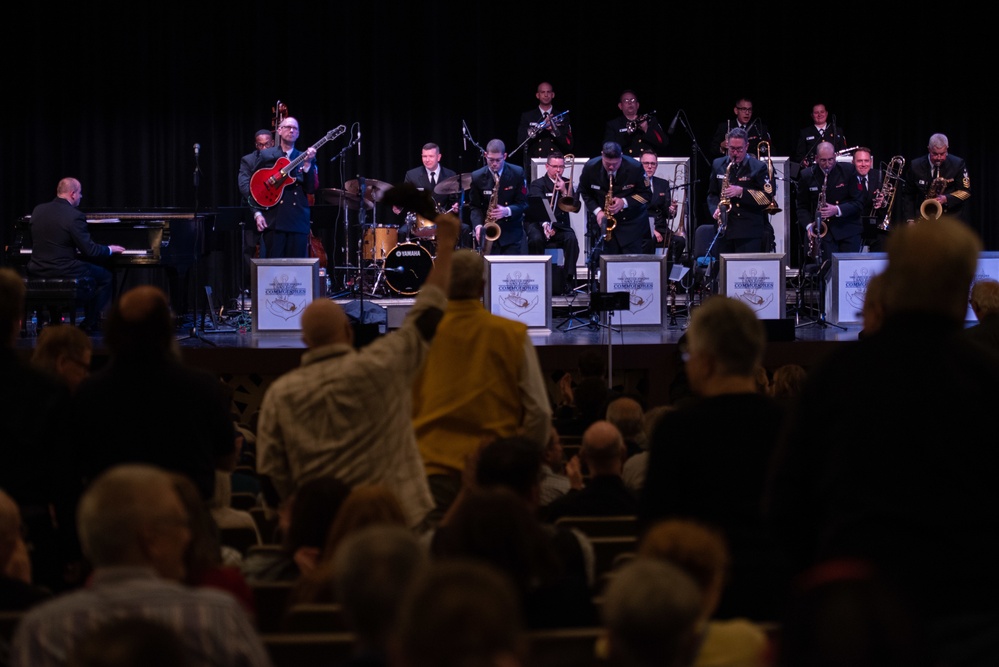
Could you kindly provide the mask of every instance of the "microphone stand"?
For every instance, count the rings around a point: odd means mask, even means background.
[[[485,166],[486,164],[485,158],[486,150],[474,140],[474,139],[463,120],[463,139],[468,141],[475,147],[479,149],[481,165],[479,166]],[[472,241],[475,248],[481,255],[482,245],[482,240],[475,238],[475,232],[474,225],[472,225]],[[462,199],[462,207],[464,202],[464,190],[461,197]]]
[[[693,202],[697,200],[697,185],[699,178],[697,174],[698,155],[704,160],[710,170],[712,162],[703,152],[698,144],[696,136],[689,124],[685,112],[681,109],[678,113],[679,122],[690,138],[692,143],[691,149],[690,178],[686,186],[690,188],[684,205],[687,209],[685,234],[686,233],[687,242],[680,262],[687,263],[691,261],[693,253],[693,245],[694,233],[698,226],[696,217],[697,209]]]
[[[349,209],[347,205],[346,198],[344,198],[343,205],[343,240],[340,250],[346,262],[342,268],[344,273],[344,279],[341,284],[345,288],[349,288],[349,275],[354,267],[351,262],[351,255],[353,254],[349,249],[350,240],[349,233],[350,226],[349,213]],[[329,160],[330,164],[344,156],[348,150],[354,147],[358,140],[355,136],[350,142]],[[359,260],[357,269],[361,269]],[[361,203],[361,208],[363,208],[363,199]]]
[[[200,281],[200,272],[198,266],[203,247],[196,247],[193,264],[194,276],[193,284],[194,300],[194,320],[187,336],[180,338],[178,342],[194,338],[216,347],[215,343],[209,339],[202,336],[201,332],[204,328],[204,316],[198,296],[198,285]],[[204,228],[198,214],[200,203],[199,193],[201,172],[199,162],[200,144],[195,143],[194,150],[195,165],[193,173],[194,197],[194,207],[193,218],[198,229],[198,235],[203,244]],[[199,318],[201,322],[201,331],[199,331]]]

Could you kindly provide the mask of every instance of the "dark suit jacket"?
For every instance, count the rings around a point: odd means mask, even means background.
[[[246,155],[241,158],[237,181],[240,194],[242,198],[241,203],[248,204],[250,197],[250,181],[259,157],[260,151],[256,150]]]
[[[498,247],[521,243],[525,236],[523,221],[527,205],[527,189],[523,168],[506,161],[500,176],[499,191],[497,202],[499,206],[510,206],[511,216],[498,220],[501,230],[501,237],[493,244]],[[470,192],[470,214],[473,230],[484,223],[487,209],[494,187],[494,181],[492,173],[486,165],[472,172]]]
[[[733,239],[763,238],[765,229],[768,222],[765,210],[770,200],[765,191],[767,172],[767,164],[751,155],[747,155],[740,166],[730,174],[730,184],[744,187],[743,195],[731,199],[732,208],[729,213],[726,237]],[[708,212],[712,217],[721,197],[721,186],[729,161],[727,155],[714,160],[707,194]]]
[[[627,200],[627,207],[614,216],[618,224],[612,235],[622,247],[648,238],[651,234],[648,223],[648,204],[651,197],[651,190],[640,163],[634,158],[623,156],[614,180],[613,195]],[[597,209],[603,209],[609,184],[608,174],[603,167],[602,157],[598,155],[587,162],[581,170],[577,194],[581,196],[589,212],[594,215]]]
[[[818,144],[824,141],[831,143],[837,151],[847,148],[843,128],[837,125],[834,138],[832,124],[828,123],[825,129],[825,136],[821,134],[816,126],[812,125],[800,130],[793,159],[794,162],[800,163],[807,158],[810,164],[814,162]]]
[[[669,180],[654,176],[650,180],[650,186],[652,194],[648,207],[649,215],[655,218],[655,224],[656,230],[663,234],[669,231],[668,214],[669,216],[669,208],[672,202],[671,187]]]
[[[763,140],[771,141],[771,135],[766,125],[759,118],[755,118],[750,121],[749,127],[747,128],[748,142],[747,154],[755,156],[757,153],[759,142]],[[723,142],[728,131],[732,128],[738,127],[738,122],[734,119],[730,122],[721,122],[716,128],[710,144],[710,151],[718,150],[723,153],[720,148],[720,144]],[[771,155],[775,152],[771,145]]]
[[[261,209],[269,228],[277,231],[306,234],[310,233],[310,208],[308,196],[317,192],[319,182],[317,165],[314,160],[308,173],[303,173],[300,166],[294,171],[294,181],[285,187],[278,203],[268,209]],[[253,171],[274,166],[279,159],[286,156],[279,146],[274,146],[261,152],[254,167]],[[303,152],[296,148],[291,151],[290,160],[294,161]]]
[[[404,181],[413,184],[419,191],[429,191],[432,197],[439,207],[443,209],[450,208],[451,204],[458,200],[459,195],[445,195],[437,194],[431,189],[427,170],[424,166],[420,166],[409,170],[405,173]],[[455,176],[457,173],[440,165],[440,174],[438,175],[437,186],[445,179]]]
[[[944,212],[961,217],[964,204],[970,197],[970,182],[965,161],[950,153],[940,168],[940,176],[949,180],[942,193],[946,195],[947,202],[944,206]],[[904,201],[904,219],[918,219],[920,206],[924,200],[932,179],[932,170],[928,155],[924,155],[909,162]]]
[[[529,198],[541,198],[546,200],[546,204],[550,206],[551,202],[551,195],[554,189],[554,184],[546,173],[545,175],[532,181],[529,186],[528,195]],[[556,204],[554,211],[555,220],[554,228],[572,231],[570,216],[569,212],[561,210]],[[526,215],[529,223],[541,224],[550,221],[547,217],[536,216]],[[564,176],[562,181],[569,181]]]
[[[862,233],[862,224],[861,217],[865,201],[862,191],[858,191],[856,173],[852,165],[843,163],[836,163],[830,172],[827,180],[816,164],[800,172],[796,202],[798,221],[803,227],[814,221],[819,196],[824,180],[826,184],[826,202],[840,206],[841,215],[825,220],[830,235],[836,240]]]
[[[612,141],[621,145],[623,154],[637,159],[645,149],[650,149],[661,155],[668,145],[668,137],[658,120],[654,117],[648,120],[648,131],[644,132],[639,128],[629,134],[627,130],[627,119],[622,115],[607,122],[605,129],[604,142]],[[644,114],[639,113],[639,118]]]
[[[525,164],[529,163],[531,158],[546,158],[552,152],[556,150],[565,154],[571,153],[574,147],[571,126],[569,120],[569,114],[566,114],[558,124],[558,135],[556,136],[547,128],[536,134],[534,138],[529,140],[524,148]],[[517,143],[518,147],[528,138],[531,125],[539,123],[544,119],[539,106],[521,114],[518,128]],[[553,107],[551,113],[556,116],[561,112]]]
[[[64,199],[56,196],[52,201],[36,206],[31,214],[30,224],[32,238],[32,255],[27,267],[28,276],[57,278],[80,277],[90,275],[85,265],[85,261],[99,262],[110,257],[111,253],[109,246],[96,243],[91,238],[84,213]]]

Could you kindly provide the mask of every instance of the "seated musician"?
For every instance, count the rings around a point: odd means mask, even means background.
[[[94,295],[86,305],[85,314],[81,327],[90,330],[98,330],[100,319],[112,299],[113,275],[109,269],[100,264],[114,254],[120,254],[125,250],[123,246],[99,244],[93,241],[89,232],[85,215],[78,209],[82,196],[82,186],[76,178],[67,177],[59,181],[55,198],[34,208],[30,221],[32,240],[32,256],[26,267],[28,278],[92,278],[95,286]]]
[[[548,156],[546,164],[546,175],[532,181],[528,189],[529,205],[527,210],[525,228],[528,238],[528,253],[533,254],[543,254],[546,248],[559,248],[563,250],[564,262],[562,268],[564,280],[561,284],[553,279],[553,285],[563,289],[555,290],[565,294],[571,293],[575,283],[576,265],[579,254],[578,240],[571,224],[569,211],[558,205],[560,199],[565,203],[577,202],[576,208],[578,211],[578,200],[571,195],[569,180],[562,176],[565,166],[565,158],[560,152],[553,152]]]

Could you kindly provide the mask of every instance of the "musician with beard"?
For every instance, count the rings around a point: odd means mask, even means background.
[[[928,146],[928,155],[913,159],[908,164],[908,173],[905,180],[906,190],[903,202],[904,219],[910,223],[921,217],[920,208],[927,197],[933,181],[937,177],[943,179],[944,183],[934,198],[939,206],[941,213],[952,215],[967,222],[963,209],[970,196],[970,180],[964,159],[949,153],[949,142],[947,136],[940,133],[931,135]]]

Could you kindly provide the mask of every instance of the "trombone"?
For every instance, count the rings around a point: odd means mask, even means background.
[[[765,157],[767,164],[767,175],[765,180],[764,191],[770,202],[764,210],[767,214],[772,215],[781,211],[775,200],[774,173],[773,163],[771,158],[770,141],[762,140],[758,143],[757,150],[757,159],[763,161],[762,155],[765,151]]]
[[[570,168],[567,185],[566,194],[557,200],[557,207],[561,210],[570,213],[574,213],[579,211],[581,207],[581,202],[579,197],[575,197],[572,189],[574,166],[574,154],[565,154],[564,159]]]

